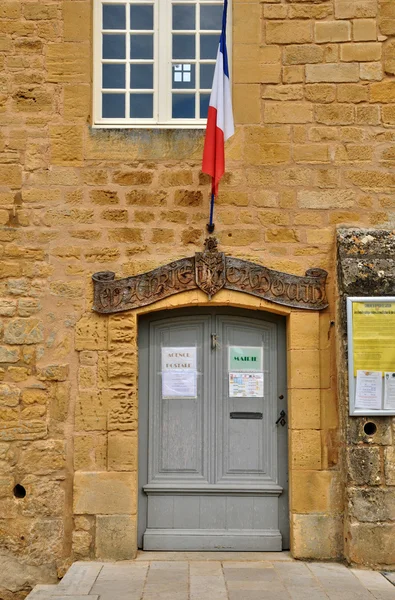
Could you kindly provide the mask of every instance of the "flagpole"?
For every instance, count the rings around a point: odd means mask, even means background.
[[[224,0],[224,5],[222,19],[222,28],[214,72],[213,83],[208,107],[207,122],[202,164],[202,172],[212,176],[212,187],[209,222],[206,226],[209,233],[213,233],[215,226],[213,220],[215,198],[218,194],[218,184],[225,171],[225,141],[234,134],[234,123],[233,119],[228,59],[226,44],[226,24],[228,0]]]
[[[210,209],[210,213],[209,222],[206,227],[207,227],[208,233],[213,233],[215,228],[213,221],[214,204],[215,196],[214,192],[212,192],[211,196]]]

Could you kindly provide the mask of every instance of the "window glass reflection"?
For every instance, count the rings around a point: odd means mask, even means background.
[[[178,34],[173,36],[173,54],[172,52],[173,59],[195,59],[195,35],[188,35]]]
[[[145,4],[138,5],[132,4],[130,7],[130,26],[131,30],[153,30],[153,5],[143,5]]]
[[[130,94],[130,118],[153,118],[153,94],[145,94]]]
[[[132,64],[130,67],[130,87],[133,89],[153,89],[153,64]]]
[[[125,35],[111,34],[103,34],[103,38],[102,57],[105,59],[125,59],[126,55],[125,46]]]
[[[111,4],[103,4],[103,10],[102,14],[103,20],[103,29],[119,29],[124,30],[126,27],[126,14],[125,5]]]
[[[153,34],[132,34],[130,42],[130,59],[153,59]]]
[[[103,94],[102,99],[102,118],[125,118],[125,94],[110,94]]]
[[[194,30],[196,26],[195,23],[195,4],[191,5],[173,5],[172,26],[174,30]]]
[[[176,119],[195,118],[195,94],[172,94],[172,117]]]
[[[102,69],[102,88],[111,88],[115,89],[120,88],[125,88],[125,64],[103,64]]]

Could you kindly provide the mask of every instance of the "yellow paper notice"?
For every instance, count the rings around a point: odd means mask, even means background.
[[[395,303],[391,302],[386,303],[384,302],[377,303],[371,302],[353,302],[353,342],[354,364],[354,374],[356,377],[358,371],[395,371]]]

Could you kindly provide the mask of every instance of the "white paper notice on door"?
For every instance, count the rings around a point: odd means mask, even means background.
[[[162,347],[162,371],[173,370],[196,370],[196,347]]]
[[[356,389],[355,408],[363,409],[380,410],[382,407],[382,371],[369,371],[357,370]]]
[[[162,398],[197,398],[197,356],[196,347],[162,347]]]
[[[255,373],[247,372],[243,373],[239,372],[229,372],[229,397],[258,397],[263,398],[264,394],[264,373]]]
[[[162,372],[162,398],[197,398],[197,374],[196,370],[170,370]]]
[[[395,410],[395,372],[385,372],[384,377],[384,409],[391,410]]]

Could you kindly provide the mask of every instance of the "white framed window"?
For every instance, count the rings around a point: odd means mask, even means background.
[[[93,127],[118,128],[126,127],[167,128],[181,127],[190,128],[201,128],[205,126],[222,22],[223,0],[94,0],[94,64]]]

